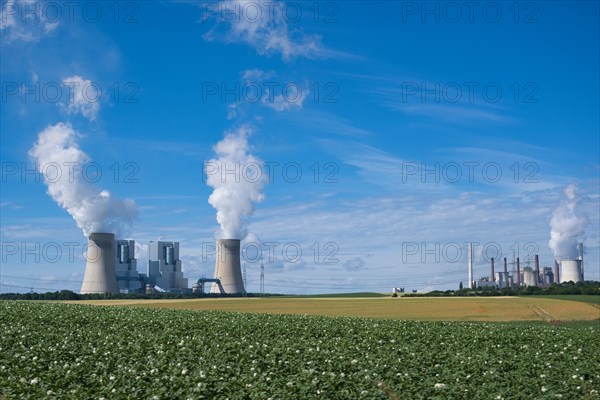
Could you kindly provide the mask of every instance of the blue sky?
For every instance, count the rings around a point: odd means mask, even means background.
[[[600,279],[599,38],[599,2],[481,2],[477,8],[442,2],[133,2],[84,2],[73,10],[64,2],[3,2],[0,46],[2,91],[1,131],[2,187],[1,194],[2,292],[66,288],[78,291],[85,268],[81,253],[86,240],[72,217],[52,200],[41,176],[25,171],[36,168],[28,153],[45,127],[68,122],[77,133],[77,144],[103,174],[92,185],[120,199],[134,199],[139,215],[124,235],[139,241],[140,272],[145,272],[148,240],[179,240],[185,275],[191,280],[212,275],[215,263],[206,250],[219,228],[215,209],[207,202],[212,190],[203,180],[203,163],[215,157],[213,147],[227,132],[251,126],[250,153],[276,167],[252,216],[247,219],[248,242],[277,243],[272,260],[265,252],[265,288],[271,292],[304,293],[359,291],[389,291],[394,285],[419,290],[455,288],[467,279],[465,242],[477,242],[475,276],[488,276],[490,256],[530,258],[539,253],[542,265],[552,266],[554,257],[548,245],[552,213],[561,203],[566,185],[578,184],[576,214],[588,221],[579,237],[586,245],[586,279]],[[248,291],[258,291],[259,265],[247,255]],[[79,100],[69,84],[75,77],[96,91]],[[303,174],[294,182],[297,169]]]

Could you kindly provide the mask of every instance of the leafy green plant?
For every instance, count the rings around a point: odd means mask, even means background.
[[[332,317],[252,314],[116,307],[101,307],[70,304],[2,301],[0,305],[0,397],[8,399],[70,398],[101,399],[137,398],[176,399],[284,399],[505,398],[597,398],[600,385],[600,345],[597,339],[600,329],[594,327],[572,328],[552,325],[425,322]]]

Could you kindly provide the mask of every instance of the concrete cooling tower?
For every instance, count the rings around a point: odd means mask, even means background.
[[[119,290],[116,277],[114,244],[115,240],[114,234],[108,233],[93,233],[89,235],[88,243],[88,247],[86,259],[86,269],[81,289],[81,293],[107,293],[118,294]]]
[[[582,265],[582,261],[577,259],[569,260],[561,260],[561,266],[560,283],[563,283],[571,281],[575,283],[583,281]]]
[[[221,239],[216,241],[216,249],[215,272],[214,277],[220,280],[226,294],[238,294],[245,293],[241,270],[240,259],[240,239]],[[217,283],[212,285],[211,293],[220,293]]]

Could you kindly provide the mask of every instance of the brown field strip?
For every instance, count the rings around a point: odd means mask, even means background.
[[[209,299],[157,300],[100,300],[71,302],[81,304],[134,306],[139,307],[230,311],[241,312],[285,314],[301,314],[335,316],[366,317],[396,319],[446,321],[555,321],[600,320],[600,309],[592,305],[581,302],[539,298],[513,297],[463,298],[441,298],[339,298],[243,298]]]

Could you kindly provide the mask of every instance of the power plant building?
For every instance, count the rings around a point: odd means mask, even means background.
[[[142,290],[142,281],[137,269],[137,261],[135,257],[135,240],[116,240],[115,245],[115,270],[119,291],[123,293],[133,292]]]
[[[522,281],[524,286],[527,287],[534,286],[538,286],[538,280],[539,275],[535,271],[528,267],[526,267],[523,271],[522,273],[523,277]]]
[[[179,257],[179,242],[174,242],[150,241],[149,246],[149,253],[148,276],[150,283],[164,290],[183,290],[188,289],[188,279],[184,278]]]
[[[496,272],[495,275],[496,284],[498,288],[502,288],[511,287],[512,285],[512,276],[507,272]]]
[[[541,278],[542,283],[547,285],[550,284],[555,283],[554,274],[551,267],[544,267],[541,273],[540,280]]]

